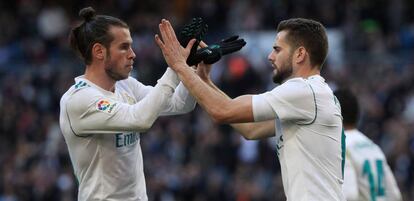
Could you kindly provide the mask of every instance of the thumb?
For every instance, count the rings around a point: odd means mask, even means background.
[[[199,46],[199,47],[204,48],[208,47],[208,46],[204,41],[200,41]]]
[[[193,46],[196,41],[196,39],[191,39],[188,43],[185,49],[188,51],[191,51],[192,46]]]

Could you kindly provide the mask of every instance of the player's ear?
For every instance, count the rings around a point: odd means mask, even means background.
[[[92,48],[92,57],[97,59],[98,60],[103,60],[105,58],[107,49],[106,48],[106,47],[99,43],[95,43]]]
[[[296,49],[293,55],[294,62],[296,63],[300,63],[304,62],[308,54],[306,50],[303,46],[300,46],[300,47]]]

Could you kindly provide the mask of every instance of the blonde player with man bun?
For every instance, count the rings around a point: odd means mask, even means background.
[[[70,37],[71,47],[78,53],[85,63],[86,67],[84,75],[75,78],[75,84],[62,96],[60,104],[60,124],[69,152],[75,175],[79,184],[78,201],[102,200],[121,201],[147,201],[147,197],[143,166],[143,161],[140,144],[140,133],[148,130],[160,115],[169,115],[185,113],[191,111],[195,106],[195,101],[181,83],[174,70],[168,68],[155,86],[146,86],[129,76],[132,69],[135,56],[132,46],[132,40],[129,29],[126,23],[117,18],[105,15],[97,15],[91,7],[80,10],[80,15],[85,21],[73,29]],[[193,40],[187,47],[183,54],[189,55]]]

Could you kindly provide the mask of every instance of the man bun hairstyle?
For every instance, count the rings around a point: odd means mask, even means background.
[[[92,20],[96,15],[96,14],[95,10],[91,7],[88,7],[81,9],[79,13],[79,16],[83,18],[85,22],[88,22]]]
[[[294,18],[282,21],[278,25],[277,32],[284,31],[284,30],[288,32],[287,37],[288,42],[294,50],[302,45],[309,53],[310,61],[313,66],[319,66],[319,69],[321,69],[324,62],[325,62],[328,52],[328,41],[326,31],[323,25],[319,22],[313,20],[301,18]]]
[[[86,65],[90,65],[92,62],[92,48],[95,43],[100,43],[105,47],[109,49],[110,45],[114,38],[109,31],[110,27],[113,26],[127,28],[129,28],[127,24],[123,21],[117,18],[111,16],[105,15],[96,15],[96,11],[91,7],[87,7],[80,10],[79,16],[83,18],[83,22],[82,22],[71,30],[69,37],[70,46],[85,63]]]

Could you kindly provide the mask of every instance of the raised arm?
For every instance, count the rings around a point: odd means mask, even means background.
[[[195,108],[196,102],[194,98],[185,87],[183,83],[180,83],[175,90],[174,94],[172,96],[171,101],[167,104],[166,108],[162,111],[160,115],[163,116],[170,115],[174,115],[187,113],[191,111]]]
[[[179,81],[178,77],[172,69],[168,69],[162,78],[158,80],[158,84],[140,101],[133,105],[114,100],[109,97],[104,96],[99,92],[90,88],[82,89],[76,92],[70,97],[64,101],[66,104],[62,106],[66,112],[72,131],[76,134],[100,134],[129,131],[145,131],[150,128],[162,110],[170,100],[173,92]]]
[[[240,96],[234,99],[231,99],[227,97],[223,97],[220,93],[208,86],[208,84],[202,81],[200,77],[186,64],[186,58],[179,52],[184,50],[183,49],[178,42],[173,29],[171,25],[168,21],[163,19],[159,27],[162,39],[157,34],[155,37],[156,42],[162,51],[163,54],[166,61],[178,74],[181,80],[197,101],[216,122],[221,123],[232,123],[253,122],[252,100],[251,95]]]
[[[270,120],[266,121],[259,122],[239,123],[234,123],[230,125],[247,140],[253,140],[265,138],[270,137],[275,135],[275,120]],[[212,65],[207,65],[203,63],[199,63],[197,70],[197,73],[199,76],[206,84],[219,93],[225,98],[231,99],[213,83],[210,77],[210,73]],[[208,46],[201,41],[200,46],[203,47]]]

